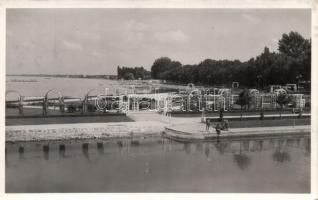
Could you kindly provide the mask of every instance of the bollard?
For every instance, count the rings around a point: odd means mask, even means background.
[[[300,108],[298,116],[298,118],[302,118],[302,112],[303,112],[301,108]]]
[[[223,116],[224,114],[223,113],[224,109],[222,107],[219,112],[219,121],[222,122],[223,120]]]
[[[221,133],[221,127],[220,123],[217,123],[216,127],[215,128],[217,135],[218,138]]]

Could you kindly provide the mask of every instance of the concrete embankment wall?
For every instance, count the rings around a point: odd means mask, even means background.
[[[5,130],[7,142],[24,141],[33,141],[56,140],[78,139],[111,138],[115,138],[135,136],[142,136],[159,135],[163,131],[166,124],[161,122],[153,121],[148,121],[146,122],[136,122],[114,123],[92,123],[70,124],[61,124],[39,125],[10,126],[6,126],[6,130]]]

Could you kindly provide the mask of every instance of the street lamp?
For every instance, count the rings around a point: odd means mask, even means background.
[[[257,75],[258,83],[258,89],[260,89],[260,80],[262,79],[262,75]]]
[[[297,84],[297,89],[299,92],[299,84],[300,80],[302,77],[302,75],[300,74],[296,76]]]
[[[217,88],[214,88],[213,91],[214,91],[213,96],[214,99],[213,104],[213,108],[215,112],[216,110],[215,106],[216,108],[215,103],[216,105],[215,100],[215,89]]]

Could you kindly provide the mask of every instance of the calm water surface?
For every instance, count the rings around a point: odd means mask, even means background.
[[[49,77],[51,78],[43,77],[28,77],[10,76],[6,76],[6,90],[16,90],[23,96],[44,96],[47,91],[51,89],[55,89],[61,92],[65,96],[80,97],[84,97],[89,90],[94,89],[91,94],[94,95],[105,92],[105,88],[109,88],[107,92],[111,94],[115,94],[116,89],[123,89],[123,88],[120,82],[115,80],[97,79],[73,78],[61,78]],[[50,96],[56,95],[55,93]],[[9,99],[12,96],[8,96]]]
[[[136,139],[80,141],[59,142],[23,143],[6,144],[6,192],[151,192],[263,192],[304,193],[310,192],[310,137],[285,138],[214,142],[204,143],[180,143],[161,138],[148,138]]]

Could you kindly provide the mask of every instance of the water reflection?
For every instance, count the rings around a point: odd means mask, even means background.
[[[191,146],[190,145],[192,144],[188,143],[184,143],[184,152],[185,150],[186,154],[190,154],[191,152]]]
[[[64,144],[60,144],[59,147],[59,157],[62,158],[66,158],[66,153],[65,155],[66,149],[66,148]]]
[[[50,187],[56,192],[71,191],[84,192],[88,191],[101,192],[143,192],[147,191],[158,192],[158,188],[166,187],[163,191],[175,192],[182,187],[187,189],[193,187],[193,183],[198,183],[204,192],[221,192],[233,190],[233,192],[262,192],[277,191],[276,188],[285,187],[289,190],[281,190],[295,192],[295,188],[302,186],[300,192],[307,191],[310,186],[308,179],[310,175],[310,158],[303,156],[310,153],[310,137],[284,137],[274,139],[267,138],[231,140],[221,138],[217,141],[192,143],[188,142],[180,142],[159,138],[147,138],[143,139],[137,138],[117,139],[107,141],[103,140],[42,143],[25,143],[6,144],[6,173],[8,188],[14,190],[14,186],[24,187],[27,192],[29,183],[38,191],[47,192]],[[63,181],[63,187],[52,184],[52,179]],[[238,180],[245,188],[237,187]],[[39,173],[47,175],[43,178],[39,179]],[[74,183],[81,188],[88,188],[83,190],[74,187]],[[295,173],[304,176],[291,176]],[[45,159],[52,162],[40,162]],[[263,174],[264,170],[272,173]],[[55,158],[59,162],[53,162]],[[24,174],[26,168],[28,173]],[[10,184],[14,181],[14,185]]]
[[[43,148],[43,152],[44,158],[45,160],[49,160],[49,145],[44,145]]]
[[[206,157],[209,159],[210,151],[210,149],[208,145],[207,144],[205,148],[205,152],[204,152]]]
[[[283,150],[284,141],[283,139],[279,139],[278,141],[278,145],[275,150],[275,151],[272,155],[273,160],[278,164],[281,164],[287,161],[290,161],[291,160],[291,156],[290,155],[287,151]],[[286,142],[287,145],[285,146],[288,146],[288,142]],[[289,142],[289,146],[291,143],[292,142]]]
[[[84,157],[88,160],[86,161],[91,162],[89,155],[89,147],[88,149],[89,145],[88,143],[83,143],[82,146],[82,150]]]
[[[300,146],[301,139],[299,138],[297,138],[296,141],[297,146],[295,147],[299,148]]]
[[[223,142],[217,141],[219,142],[214,143],[214,145],[217,151],[222,155],[226,152],[227,148],[229,147],[227,142]]]
[[[130,146],[139,146],[140,144],[141,143],[137,140],[132,140],[130,144],[132,145]]]
[[[290,161],[291,159],[290,155],[289,153],[284,151],[282,152],[281,153],[278,149],[278,151],[274,151],[276,152],[272,154],[273,160],[277,162],[277,164],[280,164],[285,162],[286,161]]]
[[[242,144],[245,152],[246,151],[250,151],[250,142],[248,139],[247,141],[243,141],[243,144],[240,142],[240,153],[241,151],[241,146]]]
[[[20,146],[18,149],[19,155],[19,159],[21,160],[25,158],[24,155],[24,147]]]
[[[239,168],[239,169],[243,170],[249,167],[247,166],[250,166],[251,162],[250,158],[247,155],[243,154],[234,154],[234,161],[237,165]]]
[[[149,163],[147,160],[145,163],[144,174],[147,175],[150,173],[150,168]]]
[[[271,151],[268,158],[278,164],[282,164],[291,161],[293,154],[291,154],[291,149],[296,148],[301,149],[303,156],[310,157],[310,137],[299,137],[295,138],[289,137],[282,138],[270,139],[263,138],[257,139],[233,140],[226,140],[224,139],[212,142],[199,142],[195,143],[187,142],[177,142],[163,138],[158,138],[155,143],[149,146],[143,144],[148,142],[142,142],[138,139],[131,138],[127,139],[113,140],[113,144],[118,147],[120,155],[124,155],[137,156],[141,153],[147,155],[147,151],[140,151],[139,148],[145,148],[147,149],[153,146],[161,146],[158,151],[167,152],[173,152],[181,148],[186,155],[195,155],[199,154],[204,156],[209,162],[214,157],[213,153],[217,151],[217,155],[229,155],[232,157],[235,164],[241,170],[247,169],[253,161],[252,152]],[[83,143],[78,145],[81,147],[82,155],[88,162],[96,162],[100,159],[95,159],[96,155],[104,155],[106,147],[102,141],[96,141],[96,151],[90,151],[88,142]],[[50,148],[49,144],[34,144],[42,148],[44,160],[48,160],[53,158],[50,154]],[[72,157],[71,155],[66,156],[66,144],[60,143],[58,146],[58,158],[61,159]],[[20,144],[15,147],[18,148],[18,159],[21,160],[26,159],[25,150],[25,146]],[[71,150],[69,153],[74,154],[75,151]],[[5,159],[6,164],[8,162],[7,155]]]
[[[121,141],[117,141],[118,146],[121,148],[123,147],[123,142]]]
[[[310,155],[311,145],[311,143],[309,138],[305,139],[305,151],[304,155],[307,157],[311,156]]]
[[[203,143],[197,143],[196,146],[196,151],[201,154],[203,153]]]
[[[262,151],[263,150],[263,146],[264,142],[265,141],[261,140],[259,142],[259,151]]]
[[[243,170],[247,168],[251,164],[251,160],[247,155],[243,153],[243,149],[244,151],[248,151],[250,150],[249,147],[250,142],[248,141],[242,141],[244,142],[239,142],[240,144],[239,149],[239,153],[235,153],[233,157],[234,161],[239,168],[239,169]]]
[[[104,148],[103,143],[98,142],[97,145],[97,150],[99,151],[97,151],[99,155],[105,154],[104,153]]]

